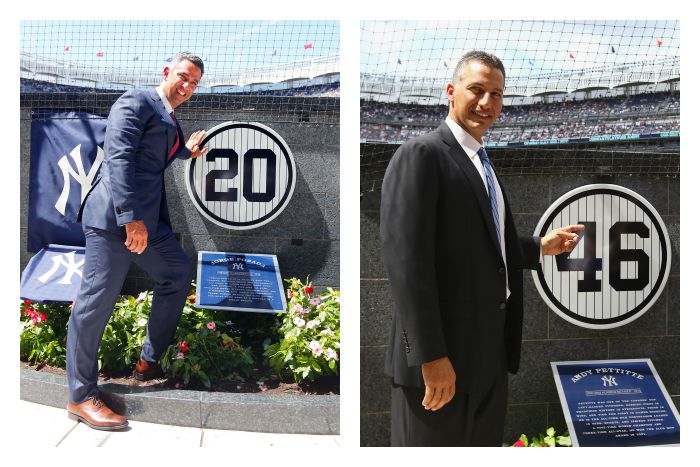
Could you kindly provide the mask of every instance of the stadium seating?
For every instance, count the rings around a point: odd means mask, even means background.
[[[643,94],[628,96],[514,106],[505,106],[499,118],[485,137],[490,142],[512,142],[612,135],[643,134],[673,131],[680,131],[680,92]],[[409,104],[385,103],[363,100],[361,104],[361,138],[371,141],[403,141],[432,130],[445,118],[448,112],[447,106],[424,106]]]

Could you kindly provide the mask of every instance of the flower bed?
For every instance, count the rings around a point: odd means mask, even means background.
[[[552,426],[546,430],[546,435],[532,436],[530,439],[523,433],[518,440],[511,447],[571,447],[572,443],[569,435],[567,434],[559,436],[555,436],[556,431]]]
[[[292,391],[298,393],[339,393],[339,292],[329,288],[326,294],[314,296],[312,284],[292,279],[288,281],[289,313],[277,316],[248,313],[220,312],[196,308],[194,292],[187,299],[173,344],[165,351],[160,361],[167,378],[150,383],[176,388],[188,388],[232,392]],[[98,356],[98,365],[102,377],[132,385],[140,385],[129,375],[139,357],[146,334],[146,328],[153,292],[143,292],[137,297],[126,296],[119,300],[105,330]],[[60,374],[65,367],[66,330],[71,306],[57,303],[43,304],[25,301],[20,304],[20,358],[26,362]],[[296,305],[304,305],[308,319],[303,329],[290,333],[289,323],[299,316]],[[285,353],[282,359],[276,355],[283,347]]]

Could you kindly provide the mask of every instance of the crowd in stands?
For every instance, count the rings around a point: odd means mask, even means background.
[[[325,84],[296,87],[287,89],[256,91],[240,91],[232,92],[232,94],[268,96],[301,97],[339,97],[340,93],[340,83],[338,82]]]
[[[340,82],[326,84],[296,87],[288,89],[260,91],[234,91],[228,92],[225,94],[257,95],[266,96],[307,97],[339,97],[340,93]],[[29,93],[113,93],[118,91],[96,87],[91,88],[74,86],[20,78],[20,92]],[[207,89],[201,89],[200,92],[206,93]]]
[[[30,80],[24,78],[20,78],[20,92],[27,93],[39,93],[46,92],[57,93],[64,92],[62,93],[70,92],[75,93],[96,92],[95,88],[82,87],[76,86],[64,85],[55,83],[51,83],[42,81]]]
[[[504,107],[498,121],[492,127],[485,137],[489,142],[511,142],[611,135],[644,134],[680,130],[680,94],[660,93],[609,98]],[[361,139],[387,141],[403,141],[433,130],[448,114],[448,106],[425,106],[361,101]]]

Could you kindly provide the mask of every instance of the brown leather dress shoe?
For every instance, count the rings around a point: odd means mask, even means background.
[[[137,363],[133,373],[134,378],[139,381],[146,381],[163,376],[163,372],[161,368],[158,363],[152,362],[142,359],[140,359]]]
[[[69,419],[80,421],[97,430],[112,431],[124,429],[128,426],[128,422],[126,418],[113,412],[97,395],[93,395],[90,399],[78,404],[69,403],[67,407]]]

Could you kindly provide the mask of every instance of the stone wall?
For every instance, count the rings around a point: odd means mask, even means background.
[[[616,175],[510,175],[502,171],[500,177],[508,196],[518,229],[522,235],[533,232],[541,215],[560,196],[577,187],[593,183],[610,183],[627,187],[647,199],[661,215],[668,229],[672,247],[671,275],[660,298],[642,317],[627,325],[609,330],[594,330],[578,327],[564,320],[550,310],[538,294],[530,273],[525,272],[523,345],[520,372],[509,377],[509,403],[503,441],[513,443],[521,433],[538,434],[553,425],[559,433],[567,430],[549,361],[643,358],[651,358],[676,406],[680,409],[680,335],[679,276],[680,182],[678,176],[631,175],[623,173]],[[390,381],[382,372],[391,317],[392,303],[388,282],[382,260],[379,232],[379,217],[381,176],[365,184],[361,201],[361,424],[361,446],[389,446],[390,422]],[[494,150],[494,166],[499,170],[498,153]],[[378,173],[374,166],[371,173]]]
[[[187,136],[197,129],[209,129],[224,121],[257,121],[274,129],[289,145],[296,163],[297,181],[293,196],[283,213],[270,222],[258,228],[249,230],[231,230],[218,226],[201,216],[188,196],[184,173],[186,161],[177,160],[167,169],[165,177],[168,204],[174,232],[195,266],[199,250],[276,254],[283,278],[298,277],[303,280],[309,275],[316,286],[339,287],[340,232],[339,227],[339,121],[336,101],[334,110],[317,116],[309,105],[303,106],[303,101],[296,106],[307,110],[296,122],[289,118],[280,119],[269,105],[259,112],[228,110],[223,105],[215,110],[202,111],[193,97],[193,105],[178,110],[178,120]],[[21,192],[20,273],[34,253],[27,251],[27,218],[31,138],[31,108],[25,105],[21,109]],[[132,294],[151,288],[152,284],[144,272],[134,265],[121,292]],[[96,109],[86,109],[104,114],[111,102],[99,102]],[[78,104],[83,111],[86,105],[82,100]],[[108,98],[98,95],[100,101]]]

